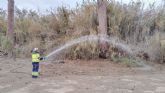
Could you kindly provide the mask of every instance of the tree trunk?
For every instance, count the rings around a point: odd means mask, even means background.
[[[12,53],[8,53],[11,55],[9,56],[13,56],[14,44],[14,0],[8,0],[8,23],[7,36],[10,41],[11,45],[11,51],[10,52]]]
[[[98,34],[102,37],[106,37],[107,33],[107,13],[106,2],[108,1],[104,0],[97,0],[98,4],[98,18],[99,24],[98,31],[99,33]],[[107,44],[105,41],[99,41],[100,52],[99,55],[101,58],[106,58],[107,56],[108,45]]]

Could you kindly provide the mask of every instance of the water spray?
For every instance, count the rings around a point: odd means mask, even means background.
[[[45,57],[46,59],[51,57],[52,55],[56,55],[65,49],[69,48],[70,47],[71,47],[80,43],[87,42],[92,42],[90,41],[98,42],[98,40],[106,42],[111,45],[115,46],[117,48],[122,50],[126,52],[127,54],[132,56],[133,55],[133,51],[131,50],[130,46],[127,45],[118,41],[113,37],[109,37],[106,35],[86,35],[88,36],[83,36],[77,39],[72,40],[68,42],[63,45],[60,46],[55,50],[49,54]]]

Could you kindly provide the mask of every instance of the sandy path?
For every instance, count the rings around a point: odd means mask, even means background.
[[[5,60],[1,58],[0,61],[0,93],[165,93],[165,70],[161,68],[161,72],[159,69],[155,69],[156,66],[149,68],[144,67],[138,68],[130,68],[124,67],[121,65],[116,64],[106,61],[101,62],[99,61],[69,61],[63,64],[55,63],[42,63],[42,68],[41,75],[39,79],[32,79],[31,76],[31,64],[30,60],[28,60],[18,59],[17,61]],[[160,67],[163,68],[165,67],[163,66]]]

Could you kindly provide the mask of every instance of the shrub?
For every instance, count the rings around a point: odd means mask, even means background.
[[[12,44],[9,39],[5,36],[0,35],[0,46],[3,51],[8,52],[12,51],[12,46],[11,48]]]
[[[16,8],[15,15],[15,30],[16,44],[18,44],[20,48],[20,55],[25,56],[30,55],[29,51],[34,47],[39,47],[46,50],[50,52],[55,48],[67,41],[86,35],[90,35],[92,34],[97,35],[98,33],[97,28],[98,24],[97,19],[97,3],[89,0],[85,0],[82,4],[73,9],[70,9],[66,7],[60,7],[56,10],[47,10],[50,12],[46,15],[42,15],[35,11],[23,9],[23,10]],[[152,60],[156,60],[160,59],[160,47],[159,45],[160,39],[157,39],[158,33],[164,33],[165,29],[165,9],[164,5],[155,6],[154,4],[144,9],[144,3],[139,1],[135,2],[131,2],[128,4],[119,3],[112,0],[107,2],[107,13],[108,31],[108,35],[117,37],[122,40],[132,45],[136,46],[135,49],[140,50],[147,52]],[[97,42],[85,42],[87,43],[82,43],[72,47],[66,51],[66,58],[77,59],[94,59],[98,57],[99,51]],[[0,30],[1,36],[0,45],[2,49],[9,50],[11,49],[9,40],[5,36],[7,29],[6,11],[2,11],[4,12],[0,12]],[[109,59],[113,52],[112,45],[108,51],[110,52]]]

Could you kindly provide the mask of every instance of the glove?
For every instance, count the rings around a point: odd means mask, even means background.
[[[40,56],[39,60],[43,60],[45,58],[41,57]]]
[[[40,60],[46,60],[48,58],[46,57],[41,57]]]

